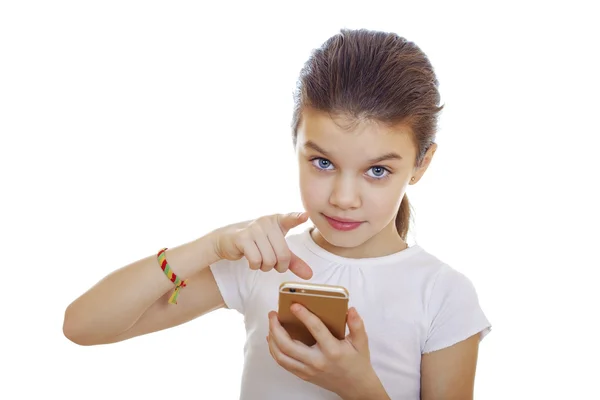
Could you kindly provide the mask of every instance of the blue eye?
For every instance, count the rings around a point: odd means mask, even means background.
[[[331,166],[332,168],[332,164],[329,160],[322,158],[316,158],[312,160],[314,166],[320,169],[325,170],[330,169]]]
[[[373,174],[369,174],[369,176],[376,179],[380,179],[385,177],[389,174],[389,170],[383,167],[379,166],[375,166],[369,169],[369,171]]]

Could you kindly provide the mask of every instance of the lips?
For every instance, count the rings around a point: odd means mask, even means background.
[[[332,228],[341,231],[349,231],[358,228],[364,221],[351,220],[351,219],[335,217],[330,217],[324,214],[323,215]]]
[[[363,221],[361,221],[355,220],[343,218],[335,217],[324,215],[328,218],[335,221],[343,223],[359,223]]]

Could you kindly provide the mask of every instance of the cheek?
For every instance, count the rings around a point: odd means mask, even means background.
[[[372,215],[386,220],[397,214],[401,201],[404,189],[401,185],[390,185],[390,186],[374,191],[365,191],[365,196],[363,196],[363,206],[367,206],[369,210],[373,213]]]
[[[326,180],[315,171],[311,171],[308,167],[301,167],[299,173],[300,173],[299,178],[300,189],[303,205],[307,211],[315,207],[322,208],[323,202],[326,202],[329,196],[328,185]]]

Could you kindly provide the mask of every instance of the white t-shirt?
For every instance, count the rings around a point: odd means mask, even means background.
[[[480,307],[475,289],[469,279],[416,245],[391,255],[375,258],[351,259],[332,254],[315,244],[309,230],[287,237],[289,248],[313,269],[313,277],[306,282],[320,283],[344,286],[350,292],[349,307],[355,307],[363,319],[368,336],[372,365],[391,399],[420,399],[420,367],[422,354],[450,346],[480,332],[480,341],[490,330],[490,324]],[[244,350],[245,361],[242,378],[240,400],[295,399],[340,399],[337,395],[301,379],[279,366],[271,356],[265,338],[268,334],[267,312],[278,309],[278,287],[283,281],[305,281],[290,273],[254,271],[249,268],[246,258],[234,262],[223,260],[210,266],[227,307],[236,310],[244,315],[247,340]]]

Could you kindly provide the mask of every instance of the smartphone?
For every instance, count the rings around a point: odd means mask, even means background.
[[[349,293],[347,289],[341,286],[296,282],[283,282],[279,288],[279,309],[278,314],[280,322],[292,338],[311,346],[317,342],[303,323],[294,316],[289,308],[294,303],[299,303],[321,319],[333,336],[341,340],[345,337],[349,297]]]

